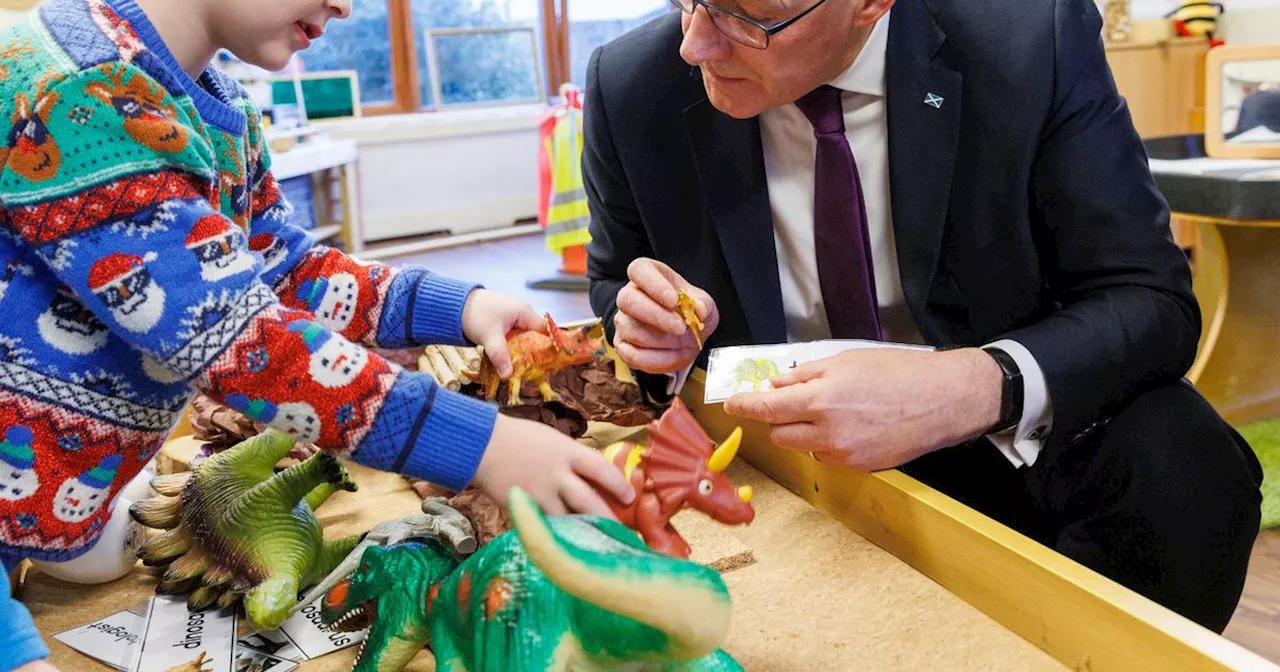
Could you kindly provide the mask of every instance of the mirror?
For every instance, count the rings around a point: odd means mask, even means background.
[[[1280,45],[1224,46],[1210,50],[1206,58],[1205,143],[1207,155],[1216,158],[1280,158]]]

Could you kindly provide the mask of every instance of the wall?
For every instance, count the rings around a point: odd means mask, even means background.
[[[1136,18],[1154,18],[1163,16],[1182,4],[1177,0],[1130,0],[1131,14]],[[1215,0],[1225,6],[1227,15],[1239,10],[1252,9],[1262,7],[1273,7],[1280,6],[1280,0]],[[1100,5],[1105,0],[1099,0]]]
[[[537,214],[537,171],[538,125],[544,108],[537,105],[506,108],[367,118],[326,125],[333,136],[355,138],[360,146],[359,173],[363,226],[368,242],[448,230],[454,234],[504,227]]]

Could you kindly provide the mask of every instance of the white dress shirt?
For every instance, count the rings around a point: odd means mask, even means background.
[[[819,283],[814,243],[815,139],[812,125],[796,105],[791,104],[762,113],[760,120],[766,176],[772,212],[783,303],[789,342],[804,342],[831,338]],[[886,14],[878,23],[853,65],[828,83],[841,91],[846,135],[857,164],[867,214],[877,296],[881,308],[902,307],[904,302],[892,224],[888,160],[885,70],[890,14]],[[1025,346],[1008,339],[989,344],[1003,348],[1017,362],[1024,379],[1024,412],[1016,428],[989,438],[1015,466],[1033,465],[1052,424],[1052,410],[1042,370]]]

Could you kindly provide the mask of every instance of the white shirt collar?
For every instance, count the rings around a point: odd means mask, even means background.
[[[841,90],[878,96],[885,96],[885,75],[890,14],[887,12],[876,24],[859,54],[846,70],[831,80],[828,84]]]

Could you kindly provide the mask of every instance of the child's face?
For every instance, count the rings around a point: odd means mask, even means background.
[[[213,34],[218,43],[246,62],[274,71],[284,68],[294,53],[305,49],[324,32],[328,21],[334,18],[345,18],[350,15],[353,0],[273,0],[266,2],[259,0],[216,0],[213,13]]]

